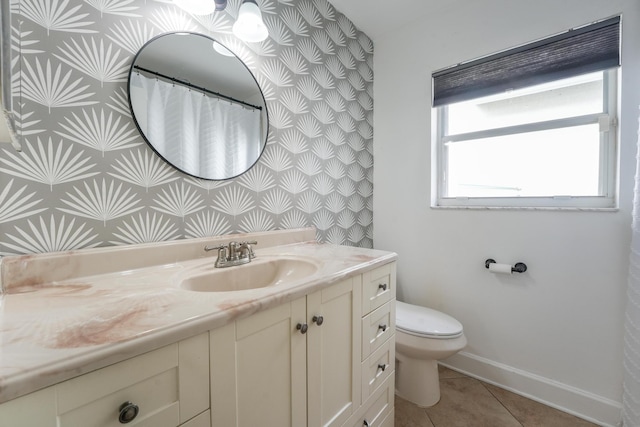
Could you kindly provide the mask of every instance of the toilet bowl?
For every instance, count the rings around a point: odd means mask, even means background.
[[[467,340],[463,332],[462,324],[452,317],[435,310],[402,302],[396,300],[396,395],[421,407],[428,407],[437,403],[440,399],[439,376],[438,372],[437,361],[455,354],[466,346]]]

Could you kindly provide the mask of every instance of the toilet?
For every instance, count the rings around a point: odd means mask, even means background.
[[[421,407],[429,407],[437,403],[440,398],[439,376],[438,372],[437,361],[455,354],[466,346],[467,340],[463,332],[463,325],[454,318],[441,312],[427,308],[396,301],[396,395]]]

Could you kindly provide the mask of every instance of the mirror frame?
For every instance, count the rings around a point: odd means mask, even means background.
[[[267,144],[270,128],[269,113],[265,96],[263,91],[253,72],[242,59],[225,45],[209,35],[191,31],[172,31],[157,35],[150,39],[142,45],[136,53],[131,63],[127,79],[127,97],[131,116],[140,134],[149,147],[165,162],[175,169],[189,176],[210,181],[223,181],[232,179],[240,176],[254,167],[258,162],[263,154]],[[186,171],[175,165],[158,151],[141,128],[135,115],[131,98],[131,76],[135,72],[134,68],[137,60],[145,48],[145,47],[161,38],[176,34],[203,37],[207,39],[212,43],[216,42],[233,54],[233,56],[248,72],[260,93],[264,110],[265,122],[261,129],[261,142],[260,152],[253,163],[243,171],[235,175],[222,178],[214,178],[199,176]],[[262,128],[264,131],[264,136],[262,137]],[[11,1],[9,0],[0,0],[1,1]]]

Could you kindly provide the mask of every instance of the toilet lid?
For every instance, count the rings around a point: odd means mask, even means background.
[[[400,301],[396,301],[396,328],[408,333],[421,336],[439,338],[454,338],[463,334],[463,327],[461,323],[452,317],[439,311],[424,307],[408,304]]]

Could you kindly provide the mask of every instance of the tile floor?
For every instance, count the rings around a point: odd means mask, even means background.
[[[431,408],[420,408],[398,397],[395,401],[395,427],[587,427],[596,425],[571,415],[454,371],[440,366],[441,400]]]

